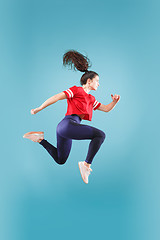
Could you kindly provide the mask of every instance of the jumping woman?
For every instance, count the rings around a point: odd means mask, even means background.
[[[95,112],[96,109],[101,111],[108,112],[113,109],[121,97],[115,93],[114,97],[111,93],[112,102],[107,105],[104,105],[96,100],[94,96],[88,93],[92,90],[96,91],[99,85],[99,76],[96,72],[92,71],[87,71],[90,66],[90,60],[85,56],[76,51],[72,50],[67,52],[63,56],[63,66],[69,65],[73,68],[85,73],[81,76],[80,82],[81,86],[77,86],[75,85],[60,93],[55,95],[48,99],[39,107],[31,110],[31,114],[35,114],[50,105],[55,103],[60,100],[67,99],[68,106],[67,107],[67,112],[64,117],[59,123],[56,128],[57,144],[57,148],[52,145],[46,140],[44,138],[44,132],[30,132],[26,133],[23,137],[39,143],[40,145],[44,147],[56,162],[61,165],[65,163],[69,156],[72,144],[72,139],[77,140],[82,140],[89,139],[91,140],[88,151],[85,161],[78,162],[79,168],[83,180],[87,185],[90,171],[92,171],[91,166],[93,159],[104,141],[106,136],[104,132],[96,128],[87,125],[81,124],[82,119],[85,120],[91,121],[92,117],[93,109]]]

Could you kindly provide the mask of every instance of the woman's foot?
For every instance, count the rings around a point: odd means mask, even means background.
[[[86,166],[85,163],[86,162],[78,162],[79,168],[81,175],[82,178],[85,183],[88,184],[88,178],[90,174],[90,170],[91,171],[93,170],[91,168]]]
[[[29,132],[25,134],[24,133],[23,138],[24,138],[30,139],[31,140],[35,142],[39,142],[40,143],[44,138],[44,132]]]

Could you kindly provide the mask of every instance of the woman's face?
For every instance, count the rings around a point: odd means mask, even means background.
[[[90,82],[89,86],[91,87],[91,90],[97,90],[97,89],[99,85],[99,77],[97,74]]]

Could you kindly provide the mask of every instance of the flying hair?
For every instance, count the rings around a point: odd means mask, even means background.
[[[97,73],[92,71],[88,71],[88,67],[89,69],[92,65],[89,58],[78,52],[74,50],[68,50],[63,56],[63,65],[66,66],[68,66],[67,65],[71,67],[71,70],[74,69],[74,71],[78,70],[85,73],[81,76],[80,83],[81,85],[86,84],[88,78],[92,79],[91,80],[97,75],[98,75]]]

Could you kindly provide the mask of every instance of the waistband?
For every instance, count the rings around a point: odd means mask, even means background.
[[[77,114],[73,114],[71,115],[66,115],[65,118],[68,118],[73,119],[78,122],[81,122],[82,120]]]

